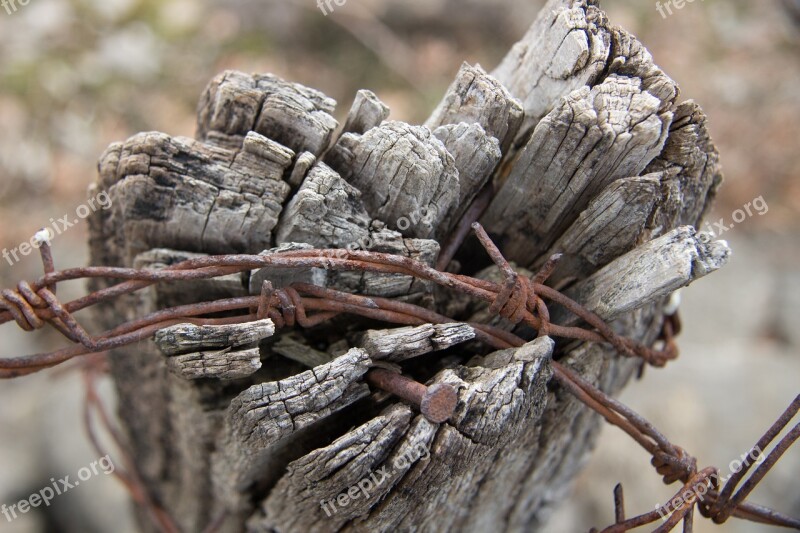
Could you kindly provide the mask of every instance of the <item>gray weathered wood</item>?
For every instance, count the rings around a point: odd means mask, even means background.
[[[288,286],[292,283],[305,283],[375,296],[392,297],[431,293],[430,283],[407,275],[349,271],[330,271],[320,268],[289,269],[277,266],[268,266],[254,271],[250,278],[250,294],[260,294],[263,282],[268,279],[274,286],[279,288]],[[373,223],[371,227],[375,228],[365,236],[349,243],[345,248],[378,252],[404,256],[432,266],[435,262],[439,252],[438,242],[427,239],[404,239],[400,233],[382,227],[381,223]],[[310,244],[290,242],[265,252],[270,253],[300,249],[312,249]],[[313,236],[311,242],[319,242],[325,236]]]
[[[212,456],[212,473],[216,491],[231,511],[250,507],[247,490],[254,482],[267,483],[277,480],[283,472],[275,466],[303,455],[303,448],[297,445],[303,431],[368,394],[368,387],[360,380],[371,364],[369,356],[362,349],[354,349],[328,363],[279,381],[257,384],[244,391],[232,400],[224,418],[224,426],[219,434],[216,453]]]
[[[605,15],[591,0],[549,0],[524,37],[514,45],[492,74],[514,96],[522,102],[525,115],[519,138],[523,141],[528,131],[555,107],[560,98],[583,86],[592,85],[606,68],[611,46],[611,40]]]
[[[250,75],[235,71],[226,71],[215,78],[208,86],[201,97],[198,116],[196,138],[202,141],[235,149],[241,144],[241,139],[251,131],[257,132],[297,152],[307,151],[318,156],[326,150],[338,125],[332,114],[337,102],[318,91],[298,84],[285,81],[273,75]]]
[[[361,200],[361,192],[339,176],[339,174],[323,163],[318,163],[310,171],[300,188],[286,206],[276,231],[276,242],[280,244],[292,242],[307,243],[317,248],[345,248],[349,245],[363,241],[369,234],[370,218]]]
[[[159,268],[202,253],[271,253],[314,247],[366,249],[401,255],[434,264],[442,240],[480,190],[497,191],[484,220],[503,251],[528,276],[553,251],[566,254],[551,280],[610,320],[615,330],[651,345],[658,336],[668,292],[723,264],[727,252],[722,244],[701,242],[686,225],[698,225],[720,181],[718,155],[708,136],[705,116],[693,102],[677,103],[678,89],[633,36],[610,25],[601,10],[589,0],[551,0],[529,31],[492,74],[465,64],[425,127],[386,121],[386,109],[372,93],[359,92],[341,138],[335,138],[334,102],[320,92],[267,75],[226,72],[212,81],[200,100],[197,141],[150,132],[111,146],[102,159],[95,192],[108,191],[115,204],[90,216],[92,263]],[[238,278],[158,286],[99,308],[95,320],[105,328],[169,305],[259,292],[265,279],[277,287],[303,281],[363,294],[411,299],[451,318],[454,323],[390,329],[347,315],[309,331],[298,328],[259,343],[213,347],[201,340],[168,357],[152,342],[112,353],[111,363],[130,452],[150,493],[173,515],[183,531],[201,531],[221,515],[220,531],[544,531],[547,514],[566,492],[596,437],[599,418],[550,381],[554,342],[542,337],[523,347],[484,354],[466,321],[484,321],[509,330],[515,326],[489,313],[487,306],[404,276],[266,268]],[[412,407],[385,393],[371,393],[363,378],[370,365],[399,363],[418,378],[459,388],[457,414],[445,424],[432,425]],[[601,344],[559,343],[558,359],[609,393],[618,392],[639,365]],[[385,465],[392,469],[384,484],[328,515],[319,501],[334,498]],[[485,253],[462,253],[452,266],[467,274],[499,280]],[[447,358],[431,355],[409,365],[409,358],[448,347]],[[143,530],[151,530],[146,511],[139,509]]]
[[[358,344],[375,360],[398,362],[434,351],[442,350],[451,346],[473,339],[475,335],[474,329],[467,324],[459,323],[449,324],[427,324],[415,327],[408,327],[385,330],[370,330],[364,333]]]
[[[465,213],[476,196],[490,180],[502,156],[498,140],[494,137],[488,135],[478,123],[468,124],[462,123],[437,127],[433,133],[453,156],[456,167],[459,173],[459,194],[456,202],[457,206],[442,223],[449,233]]]
[[[634,36],[623,28],[611,26],[607,28],[610,34],[611,46],[607,67],[606,75],[615,74],[620,76],[633,77],[640,79],[644,90],[656,97],[662,102],[660,111],[665,112],[673,108],[680,92],[676,82],[663,72],[658,66],[654,64],[652,56],[642,43]]]
[[[248,287],[240,274],[231,274],[209,279],[192,280],[191,282],[166,282],[158,285],[158,294],[160,298],[183,304],[190,303],[195,300],[197,294],[203,294],[207,300],[245,296],[249,294]],[[133,261],[134,268],[139,268],[159,270],[187,260],[207,257],[209,254],[194,253],[178,250],[162,248],[155,248],[137,255]]]
[[[241,350],[233,350],[226,348],[218,351],[206,351],[176,355],[167,359],[167,365],[170,371],[184,379],[212,379],[229,380],[245,378],[257,372],[261,367],[260,348],[253,348]]]
[[[662,101],[643,90],[639,79],[613,75],[592,89],[584,87],[563,98],[557,107],[539,122],[509,176],[494,198],[483,219],[488,230],[504,237],[504,245],[508,256],[524,265],[532,264],[575,220],[591,199],[616,179],[638,175],[662,151],[672,117],[671,112],[660,112]]]
[[[479,65],[473,66],[464,62],[445,96],[425,124],[433,131],[442,126],[462,123],[479,125],[486,133],[499,141],[502,152],[506,153],[518,132],[523,118],[522,104],[510,94],[508,90],[494,78],[486,73]]]
[[[394,121],[387,121],[361,135],[347,133],[342,136],[326,157],[325,161],[347,181],[361,191],[363,200],[370,215],[385,222],[390,229],[398,229],[408,236],[420,238],[436,238],[440,223],[457,207],[456,203],[459,195],[459,178],[453,157],[428,128]],[[399,222],[401,218],[422,217],[419,222],[403,230]],[[432,214],[431,218],[423,218],[426,213]]]
[[[390,111],[389,107],[381,101],[372,91],[364,90],[360,90],[357,92],[343,129],[343,133],[351,133],[362,134],[371,129],[379,125],[388,118]]]
[[[401,274],[394,274],[366,273],[351,271],[341,271],[328,273],[328,280],[329,286],[341,290],[375,296],[394,297],[413,295],[429,295],[432,291],[431,283],[413,277]],[[424,239],[404,238],[399,232],[379,227],[383,224],[375,224],[366,241],[360,241],[358,249],[398,255],[413,259],[429,266],[434,266],[440,250],[439,244],[436,240]]]
[[[535,425],[543,413],[546,384],[550,376],[549,359],[554,345],[549,338],[541,338],[519,349],[497,352],[467,367],[443,371],[435,381],[453,385],[460,391],[456,413],[446,425],[434,425],[402,404],[389,407],[378,416],[348,432],[328,446],[322,447],[288,465],[287,470],[249,525],[252,531],[264,532],[277,530],[323,532],[349,527],[360,530],[369,526],[362,519],[368,515],[387,530],[402,531],[422,527],[435,517],[438,530],[486,531],[485,525],[501,523],[501,517],[513,507],[512,488],[525,475],[515,460],[520,434],[528,430],[536,434]],[[383,482],[345,506],[326,509],[320,502],[330,501],[380,470],[388,474]],[[445,506],[451,510],[447,513],[439,512]]]
[[[640,177],[623,178],[615,181],[594,198],[578,218],[541,257],[537,266],[556,253],[562,254],[558,267],[548,281],[553,286],[558,287],[592,273],[613,259],[627,252],[635,246],[637,240],[644,232],[660,193],[663,173],[655,173]]]
[[[709,135],[705,115],[695,102],[688,101],[677,106],[669,137],[663,152],[648,166],[647,171],[664,171],[670,173],[663,183],[664,191],[664,199],[660,204],[651,224],[654,237],[676,224],[686,224],[695,225],[706,214],[722,180],[722,176],[718,153]]]
[[[276,330],[273,323],[269,318],[244,324],[222,325],[204,325],[200,326],[189,323],[185,324],[179,324],[158,330],[153,339],[163,353],[168,356],[192,352],[202,348],[215,348],[238,347],[260,341],[273,335]]]
[[[692,226],[681,226],[654,240],[647,242],[612,262],[592,276],[579,282],[567,292],[569,296],[606,320],[612,320],[623,314],[642,307],[650,302],[659,301],[679,289],[725,265],[730,255],[730,250],[725,241],[713,241],[700,237]],[[557,324],[573,321],[555,309],[552,318]]]
[[[177,248],[192,252],[218,253],[235,250],[241,251],[267,248],[284,201],[289,193],[289,187],[281,178],[295,156],[292,151],[253,132],[240,143],[241,150],[214,147],[188,138],[174,137],[159,133],[141,133],[124,142],[111,145],[102,156],[99,164],[101,185],[112,199],[112,207],[101,215],[108,220],[106,228],[114,233],[106,236],[113,244],[118,242],[126,246],[122,256],[128,263],[139,253],[158,247]]]
[[[309,152],[302,152],[296,157],[294,166],[292,168],[287,182],[294,188],[300,187],[311,168],[313,168],[317,160],[313,154]]]

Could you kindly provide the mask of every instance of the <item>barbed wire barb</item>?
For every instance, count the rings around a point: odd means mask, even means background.
[[[241,324],[269,317],[278,328],[314,327],[345,313],[393,324],[415,325],[454,322],[451,318],[421,306],[386,298],[354,294],[302,282],[278,289],[265,280],[258,295],[213,300],[162,309],[92,336],[72,315],[77,312],[160,283],[209,279],[271,266],[293,269],[322,268],[328,270],[400,274],[427,281],[489,304],[490,312],[515,324],[524,324],[544,335],[580,341],[607,343],[623,356],[639,358],[650,365],[660,367],[679,356],[675,338],[681,327],[676,314],[664,317],[661,335],[662,349],[654,349],[634,339],[619,336],[600,316],[544,283],[558,265],[559,255],[553,255],[531,279],[517,273],[481,226],[473,222],[472,228],[485,250],[505,278],[501,283],[445,272],[406,257],[366,251],[304,249],[272,254],[231,254],[194,258],[157,270],[94,266],[55,271],[51,249],[45,241],[39,249],[44,267],[44,276],[31,283],[21,281],[15,290],[0,290],[0,324],[13,321],[25,331],[35,331],[49,324],[74,345],[52,352],[0,359],[0,378],[15,378],[56,366],[79,356],[111,350],[150,338],[159,330],[178,323],[207,324]],[[800,521],[745,501],[749,494],[800,436],[800,423],[787,433],[746,481],[747,468],[735,474],[719,492],[717,468],[698,469],[696,459],[657,430],[652,424],[557,360],[552,360],[553,377],[562,387],[613,425],[623,430],[652,456],[651,463],[667,485],[680,481],[684,485],[678,495],[690,490],[692,496],[671,509],[669,503],[656,510],[626,520],[622,487],[615,488],[615,524],[601,531],[622,532],[667,517],[655,531],[670,531],[683,520],[685,531],[691,531],[696,506],[703,516],[721,524],[731,517],[800,529]],[[115,284],[92,292],[83,297],[62,304],[56,296],[57,285],[64,281],[99,278],[121,280]],[[527,341],[509,331],[483,323],[472,323],[478,340],[495,349],[523,346]],[[800,410],[800,395],[757,443],[757,449],[764,450]],[[551,323],[548,303],[562,306],[588,326],[567,326]],[[151,515],[169,531],[169,517],[153,506]],[[89,404],[97,409],[97,395],[89,395]],[[216,319],[207,316],[225,312],[234,315]],[[129,480],[130,490],[142,491]]]

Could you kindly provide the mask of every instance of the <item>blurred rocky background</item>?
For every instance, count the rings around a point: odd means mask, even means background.
[[[31,0],[24,6],[0,8],[0,248],[12,249],[84,202],[98,156],[109,143],[149,130],[192,136],[196,101],[207,81],[224,68],[272,73],[320,89],[339,102],[338,116],[344,116],[357,89],[370,88],[392,107],[392,118],[419,122],[425,119],[464,60],[491,68],[524,32],[543,3],[539,0],[350,0],[325,16],[313,0]],[[688,3],[663,17],[652,0],[608,0],[602,3],[612,21],[632,31],[646,44],[661,67],[681,85],[684,97],[699,101],[711,119],[711,132],[721,152],[726,178],[711,220],[731,220],[734,211],[762,196],[769,211],[750,216],[722,235],[735,250],[729,266],[683,292],[682,359],[662,370],[650,370],[624,392],[621,399],[654,422],[671,439],[697,455],[702,465],[718,465],[724,473],[729,462],[743,455],[800,390],[800,148],[800,8],[795,0],[709,0]],[[0,504],[10,504],[98,459],[88,445],[81,424],[81,379],[77,372],[51,372],[0,384]],[[548,530],[559,532],[584,531],[613,522],[612,487],[624,482],[629,513],[648,511],[674,492],[660,484],[645,455],[620,430],[604,428],[599,446]],[[0,532],[133,531],[124,491],[112,477],[102,475],[10,523],[0,514]],[[793,449],[756,492],[753,500],[800,516],[800,449]],[[61,340],[53,334],[25,335],[10,324],[1,329],[0,357],[53,349]],[[86,263],[86,225],[77,225],[53,239],[57,267]],[[40,275],[39,260],[32,254],[13,264],[0,258],[0,281],[4,287]],[[699,520],[695,531],[770,531],[751,524],[730,522],[720,529]],[[64,297],[79,295],[84,288],[78,283],[59,294]]]

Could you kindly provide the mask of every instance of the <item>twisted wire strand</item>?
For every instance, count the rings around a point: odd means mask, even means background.
[[[334,270],[349,270],[411,275],[489,302],[489,310],[515,324],[525,323],[537,330],[538,335],[550,335],[590,342],[608,342],[622,355],[638,357],[657,367],[678,356],[674,337],[681,327],[676,315],[665,318],[661,336],[665,346],[660,351],[616,334],[599,316],[545,284],[561,256],[550,257],[536,274],[528,279],[515,271],[479,224],[472,225],[486,251],[505,277],[501,283],[441,272],[409,258],[371,252],[331,250],[300,250],[271,255],[236,255],[197,257],[157,271],[110,267],[86,267],[55,272],[49,245],[40,247],[46,274],[34,283],[20,282],[15,290],[0,290],[0,324],[12,320],[25,331],[34,331],[50,324],[77,346],[45,354],[0,360],[0,378],[23,375],[62,363],[78,355],[113,349],[151,337],[157,330],[183,321],[199,324],[241,323],[269,317],[279,327],[314,327],[344,312],[397,324],[452,323],[452,319],[421,307],[385,298],[367,297],[301,283],[278,289],[265,280],[258,296],[241,297],[180,306],[155,312],[93,337],[71,315],[77,311],[163,281],[206,279],[271,265],[293,268],[319,267]],[[709,500],[698,503],[701,514],[721,523],[731,516],[796,528],[798,522],[770,510],[743,501],[778,459],[800,436],[800,423],[785,437],[736,494],[732,493],[743,476],[730,480],[721,493],[716,490],[717,469],[708,468],[698,472],[696,459],[662,435],[649,422],[560,363],[553,360],[554,378],[567,390],[609,422],[621,428],[652,455],[652,464],[667,485],[681,480],[686,488],[710,487]],[[56,296],[57,283],[71,279],[103,277],[124,281],[62,305]],[[473,324],[478,340],[498,349],[524,345],[526,341],[510,332],[484,324]],[[595,329],[568,327],[551,323],[546,299],[563,307]],[[695,500],[673,511],[668,523],[674,525],[682,519],[692,521]],[[653,512],[616,524],[606,531],[627,531],[631,523],[653,518]],[[242,311],[250,314],[214,319],[200,317],[225,311]],[[787,412],[800,409],[800,395]],[[767,433],[761,441],[771,442],[776,434]],[[787,424],[786,414],[778,421]]]

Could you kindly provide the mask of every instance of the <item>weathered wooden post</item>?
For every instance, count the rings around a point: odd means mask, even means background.
[[[678,88],[635,37],[611,25],[593,0],[550,0],[528,32],[491,74],[466,63],[424,127],[387,120],[389,110],[372,92],[359,91],[342,132],[332,114],[336,103],[318,91],[266,75],[225,72],[210,83],[200,100],[196,140],[148,132],[109,147],[101,159],[96,187],[112,196],[113,209],[96,212],[91,222],[92,264],[159,268],[199,254],[280,252],[298,247],[367,249],[411,257],[433,265],[464,219],[482,211],[480,219],[510,261],[533,272],[557,251],[564,255],[551,280],[627,335],[653,344],[663,322],[663,304],[673,291],[722,266],[728,254],[724,243],[702,241],[694,232],[721,180],[717,154],[697,104],[678,100]],[[549,380],[553,357],[612,394],[625,384],[639,364],[600,344],[558,343],[544,336],[520,348],[487,353],[471,342],[475,331],[463,323],[396,328],[355,318],[337,319],[309,330],[275,327],[270,320],[200,332],[180,327],[159,333],[157,341],[114,352],[111,358],[128,443],[149,491],[185,531],[201,531],[220,517],[220,531],[530,531],[545,522],[548,510],[561,500],[595,439],[599,418]],[[486,309],[401,274],[335,272],[314,268],[299,273],[272,267],[241,276],[163,286],[108,306],[95,316],[107,327],[162,306],[259,293],[266,279],[277,287],[300,281],[368,295],[404,298],[463,322],[490,317]],[[363,377],[376,364],[400,364],[420,381],[456,386],[459,399],[453,418],[434,425],[407,403],[370,390]],[[497,280],[499,271],[467,242],[448,268]],[[448,357],[423,355],[446,348]],[[496,317],[495,324],[510,330],[514,326]],[[570,320],[554,309],[554,322]],[[143,528],[152,527],[141,509]]]

